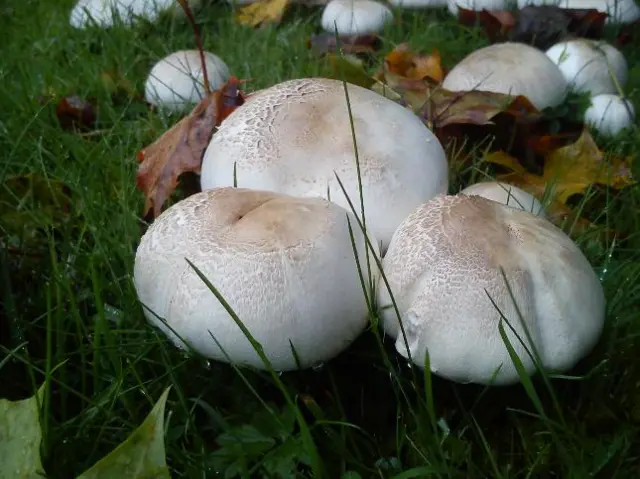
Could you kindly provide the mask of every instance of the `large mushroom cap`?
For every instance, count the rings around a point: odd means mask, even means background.
[[[453,91],[464,91],[479,90],[514,95],[525,95],[537,109],[541,109],[558,105],[564,101],[567,91],[566,81],[557,66],[542,51],[523,43],[505,42],[493,44],[475,51],[464,58],[448,73],[443,82],[443,88]]]
[[[596,41],[582,38],[557,43],[546,51],[546,55],[557,65],[571,89],[580,92],[589,92],[591,96],[606,93],[617,93],[618,85],[622,86],[626,83],[628,75],[628,66],[625,58],[622,53],[612,46],[603,41]]]
[[[530,212],[539,216],[546,216],[546,213],[541,203],[531,194],[515,186],[505,183],[492,181],[490,182],[481,182],[472,184],[460,191],[460,194],[480,196],[514,208]]]
[[[602,287],[593,269],[578,247],[565,234],[546,219],[476,196],[455,195],[438,197],[421,206],[408,216],[394,235],[382,265],[400,312],[413,361],[422,367],[427,350],[434,374],[459,382],[489,383],[496,370],[500,368],[493,384],[517,383],[518,376],[498,329],[501,317],[492,300],[526,344],[527,338],[500,269],[503,269],[516,302],[541,358],[543,367],[554,370],[567,370],[594,347],[602,331],[605,314],[605,300]],[[408,355],[394,309],[388,308],[382,312],[383,327],[396,341],[396,348],[404,357]],[[530,375],[535,371],[533,362],[509,327],[504,324],[507,336]],[[383,308],[391,303],[386,286],[380,281],[378,296],[379,307]]]
[[[161,59],[152,67],[145,84],[145,99],[150,103],[169,111],[179,111],[200,101],[205,96],[204,76],[200,54],[198,50],[181,50],[172,53]],[[222,59],[210,52],[204,52],[205,63],[210,87],[212,91],[220,88],[230,77],[229,69]]]
[[[337,31],[338,35],[350,36],[351,35],[363,35],[376,33],[383,29],[383,26],[394,17],[389,7],[379,2],[371,0],[332,0],[326,5],[321,18],[321,25],[324,30],[333,33]]]
[[[319,196],[327,198],[350,210],[350,206],[335,176],[340,178],[354,207],[360,213],[360,194],[353,140],[343,82],[337,80],[314,78],[287,81],[261,91],[224,120],[205,151],[201,173],[202,190],[220,186],[234,185],[234,167],[237,186],[274,191],[299,196]],[[395,229],[410,211],[437,194],[446,192],[448,185],[448,168],[445,153],[437,138],[411,111],[368,89],[349,84],[348,89],[357,143],[367,226],[382,244],[385,249]]]
[[[185,346],[155,315],[162,317],[184,339],[203,355],[222,361],[227,361],[210,334],[214,335],[234,362],[264,369],[263,364],[241,331],[224,308],[185,260],[193,262],[218,290],[260,344],[276,370],[295,370],[296,364],[290,342],[294,345],[303,368],[330,359],[347,347],[363,330],[367,323],[367,308],[358,273],[348,223],[352,225],[358,257],[366,276],[365,239],[353,215],[334,203],[318,198],[296,198],[271,192],[231,188],[223,188],[199,193],[173,205],[158,217],[142,238],[136,253],[134,272],[135,286],[147,319],[162,330],[179,347]]]
[[[127,25],[133,23],[138,16],[154,22],[163,11],[171,10],[178,16],[184,15],[183,10],[175,0],[79,0],[73,8],[70,15],[70,23],[72,27],[82,29],[94,23],[103,28],[113,26],[115,17]],[[189,0],[189,6],[193,9],[200,5],[201,0]]]
[[[459,8],[462,8],[474,11],[480,11],[484,10],[493,11],[501,11],[506,10],[508,0],[447,0],[447,6],[450,13],[457,16],[459,12]]]
[[[602,94],[591,97],[591,106],[585,111],[585,123],[591,125],[601,134],[615,136],[623,130],[632,125],[635,119],[635,109],[632,103],[628,100],[614,94]]]

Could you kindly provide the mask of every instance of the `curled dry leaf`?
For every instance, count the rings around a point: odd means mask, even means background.
[[[85,100],[76,95],[70,95],[60,99],[56,106],[56,115],[63,129],[68,130],[87,130],[91,129],[95,126],[96,118],[96,107],[91,101]]]
[[[259,0],[239,9],[237,16],[238,23],[252,27],[265,26],[269,24],[276,24],[280,22],[291,0]]]
[[[384,66],[373,76],[377,80],[381,80],[388,75],[393,76],[396,83],[404,89],[411,89],[415,84],[422,85],[427,78],[439,84],[444,78],[444,73],[439,52],[435,50],[429,55],[418,55],[411,51],[407,43],[403,43],[395,47],[384,59]]]
[[[204,152],[216,127],[234,110],[245,102],[242,93],[238,88],[239,80],[232,76],[229,81],[219,90],[204,98],[190,113],[138,154],[140,164],[136,177],[136,185],[145,195],[144,216],[152,209],[154,218],[159,215],[163,204],[175,189],[180,175],[187,172],[199,173]]]

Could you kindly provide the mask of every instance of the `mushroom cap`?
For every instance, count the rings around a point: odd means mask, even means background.
[[[73,28],[83,29],[95,22],[99,27],[111,27],[114,23],[114,15],[127,25],[133,23],[136,17],[142,17],[154,22],[163,11],[170,10],[176,15],[180,16],[184,15],[184,11],[175,0],[79,0],[73,8],[70,15],[70,23]],[[201,0],[189,0],[189,5],[192,9],[200,6]]]
[[[321,25],[324,30],[331,33],[337,31],[338,35],[348,36],[351,35],[363,35],[377,33],[384,27],[385,23],[392,19],[393,15],[389,7],[381,3],[371,0],[331,0],[325,7],[321,19]]]
[[[234,185],[234,166],[236,170],[237,186],[279,192],[296,196],[320,196],[331,200],[351,211],[350,205],[334,175],[339,177],[356,211],[360,214],[360,192],[354,146],[343,82],[319,77],[286,81],[256,93],[251,100],[237,109],[224,120],[205,151],[201,171],[201,189]],[[366,224],[385,249],[395,229],[408,214],[419,205],[438,194],[445,193],[448,187],[448,165],[444,150],[436,137],[412,111],[374,92],[356,85],[347,84],[357,142]]]
[[[513,185],[501,182],[490,181],[492,182],[481,182],[473,184],[460,191],[460,194],[481,196],[482,197],[508,206],[532,213],[539,216],[546,217],[546,212],[540,202],[531,194]]]
[[[614,136],[632,124],[635,119],[635,109],[632,103],[628,100],[614,94],[602,94],[591,97],[591,106],[585,111],[585,122],[593,126],[600,134]]]
[[[518,376],[498,329],[501,316],[490,297],[525,343],[529,344],[513,301],[500,271],[502,267],[527,328],[531,335],[545,369],[567,370],[592,349],[601,334],[605,316],[605,300],[602,287],[589,262],[571,239],[546,219],[476,196],[456,195],[436,197],[410,214],[395,233],[382,265],[402,319],[413,361],[421,367],[428,350],[432,373],[458,382],[489,383],[496,370],[500,368],[492,384],[506,384],[518,382]],[[394,309],[388,308],[382,311],[383,328],[396,340],[396,348],[404,357],[408,355]],[[504,329],[511,344],[521,359],[528,375],[536,372],[533,362],[509,327],[504,323]],[[392,303],[384,282],[379,282],[378,303],[381,309]]]
[[[193,262],[218,290],[264,350],[276,370],[291,370],[297,368],[289,340],[293,345],[303,368],[331,359],[347,347],[366,328],[368,311],[357,270],[348,224],[351,220],[357,253],[366,277],[365,239],[353,215],[334,203],[318,198],[297,198],[271,192],[232,188],[221,188],[201,192],[174,204],[158,217],[143,236],[136,252],[134,271],[135,287],[148,321],[162,330],[176,346],[184,348],[184,344],[155,314],[161,317],[198,352],[215,360],[228,361],[210,334],[217,339],[233,362],[264,369],[264,364],[229,314],[185,260]]]
[[[449,0],[389,0],[389,4],[397,7],[410,8],[438,8],[446,6]]]
[[[447,0],[447,5],[449,12],[453,15],[457,16],[460,8],[476,11],[480,11],[484,9],[491,11],[502,11],[507,9],[508,0]]]
[[[528,5],[555,5],[561,8],[576,9],[594,9],[608,14],[605,22],[610,24],[615,23],[625,24],[634,22],[640,18],[640,7],[636,4],[634,0],[518,0],[517,3],[519,10]]]
[[[181,50],[172,53],[161,59],[152,67],[145,84],[145,98],[147,102],[169,111],[179,111],[200,101],[205,96],[204,78],[199,50]],[[230,77],[229,69],[222,59],[210,52],[204,52],[205,61],[210,87],[212,91],[220,88]]]
[[[567,91],[566,81],[557,66],[541,51],[524,43],[512,42],[504,42],[490,45],[472,52],[458,63],[445,77],[442,87],[451,91],[462,91],[481,90],[513,95],[525,95],[537,109],[541,109],[558,105],[564,101]]]
[[[597,95],[603,93],[616,93],[618,90],[612,76],[616,78],[621,87],[626,83],[628,75],[628,67],[626,59],[621,52],[611,45],[603,41],[597,41],[581,38],[572,40],[560,42],[554,45],[546,51],[546,55],[558,66],[570,88],[578,92],[588,92],[592,95]]]

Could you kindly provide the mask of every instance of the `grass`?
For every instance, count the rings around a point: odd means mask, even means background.
[[[565,379],[551,379],[551,390],[539,375],[525,385],[490,389],[472,385],[457,385],[427,374],[416,378],[389,342],[369,330],[348,351],[319,369],[277,376],[241,370],[182,353],[146,324],[130,278],[136,246],[145,225],[140,218],[143,196],[135,189],[136,153],[178,118],[162,118],[129,94],[113,91],[102,74],[108,72],[141,93],[146,74],[154,61],[174,50],[194,47],[190,25],[163,17],[157,24],[80,32],[67,26],[72,1],[5,0],[1,6],[0,124],[2,231],[2,307],[0,322],[0,396],[15,399],[30,396],[45,378],[49,380],[45,398],[43,460],[49,478],[73,478],[113,449],[140,424],[166,386],[173,385],[168,404],[167,455],[174,477],[291,477],[310,475],[314,457],[319,457],[326,477],[636,477],[640,466],[640,256],[640,195],[636,188],[604,194],[586,203],[591,216],[630,235],[625,241],[611,244],[580,241],[603,281],[608,302],[606,328],[598,347]],[[251,79],[249,90],[256,90],[287,79],[328,74],[327,67],[304,44],[319,23],[319,10],[300,9],[288,14],[282,25],[255,31],[235,24],[230,6],[217,4],[197,14],[205,48],[223,57],[237,77]],[[444,12],[403,12],[385,34],[381,56],[403,40],[419,50],[439,49],[446,67],[488,42],[481,32],[460,26]],[[99,134],[85,137],[61,129],[55,117],[53,103],[41,100],[73,93],[97,101]],[[623,48],[631,68],[626,93],[640,106],[640,51],[635,43]],[[614,140],[599,140],[603,149],[638,156],[640,140],[631,134]],[[295,415],[304,417],[313,442],[305,441]],[[23,180],[8,180],[15,175],[35,175],[30,191]],[[464,183],[469,174],[453,177],[452,192]],[[288,402],[277,383],[288,389]]]

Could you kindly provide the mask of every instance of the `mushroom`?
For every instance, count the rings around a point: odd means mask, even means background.
[[[607,14],[606,23],[616,23],[625,24],[632,23],[640,19],[640,7],[636,4],[634,0],[517,0],[518,8],[521,9],[528,5],[555,5],[561,8],[574,9],[594,9]]]
[[[473,195],[480,196],[485,198],[511,207],[530,212],[536,215],[546,217],[546,213],[541,203],[531,194],[515,186],[500,182],[481,182],[470,185],[459,193],[470,196]]]
[[[186,348],[185,342],[202,355],[220,361],[227,361],[224,351],[234,363],[264,369],[265,365],[230,315],[186,260],[191,261],[214,286],[258,342],[274,368],[281,371],[297,369],[293,346],[303,369],[329,360],[345,349],[368,325],[368,309],[362,289],[349,229],[351,223],[357,256],[366,277],[366,246],[364,236],[353,215],[334,203],[318,198],[298,198],[271,192],[234,188],[221,188],[197,193],[171,206],[158,217],[143,236],[137,249],[134,268],[134,283],[147,320],[165,333],[177,347]]]
[[[447,0],[447,5],[449,12],[453,15],[457,16],[460,8],[475,11],[480,11],[484,10],[493,11],[501,11],[506,10],[508,0]]]
[[[169,111],[179,111],[201,100],[205,94],[204,79],[200,54],[198,50],[180,50],[163,58],[154,65],[149,74],[145,84],[145,97],[146,101],[156,106]],[[205,61],[209,83],[211,90],[218,90],[230,78],[230,72],[228,66],[215,54],[208,52],[204,52]]]
[[[547,50],[546,54],[559,68],[571,89],[577,92],[589,92],[591,96],[603,93],[615,93],[619,90],[616,85],[622,86],[626,83],[628,74],[628,66],[623,54],[614,47],[603,41],[598,41],[580,38],[557,43]]]
[[[613,94],[601,94],[591,97],[591,106],[585,111],[585,122],[595,128],[600,134],[614,136],[631,125],[635,119],[635,110],[633,104],[628,100]]]
[[[393,15],[389,7],[381,3],[371,0],[331,0],[324,9],[321,19],[321,27],[328,32],[333,33],[337,30],[338,36],[349,36],[373,34],[379,32],[388,21],[392,20]]]
[[[478,196],[438,196],[411,213],[395,232],[382,266],[399,310],[412,361],[423,367],[428,351],[432,373],[456,382],[503,385],[517,382],[519,377],[499,332],[501,313],[518,335],[504,322],[505,334],[530,376],[536,371],[535,363],[524,350],[521,340],[533,351],[522,323],[526,324],[544,369],[558,371],[570,369],[594,347],[602,331],[605,317],[605,300],[602,286],[587,259],[571,239],[546,219]],[[389,308],[390,296],[384,282],[379,282],[378,305],[383,308],[381,317],[385,331],[396,340],[396,349],[403,357],[409,357],[394,308]]]
[[[350,210],[349,199],[360,216],[360,187],[348,106],[343,81],[322,78],[307,78],[286,81],[261,91],[229,115],[221,124],[205,151],[201,169],[201,186],[203,190],[236,184],[241,187],[274,191],[297,196],[322,196]],[[448,165],[444,150],[437,138],[413,112],[375,92],[347,83],[358,153],[366,225],[381,243],[384,250],[397,226],[416,207],[436,195],[446,192],[448,187]],[[335,176],[343,183],[348,199],[344,194]]]
[[[514,95],[524,95],[538,109],[556,106],[564,101],[567,91],[566,81],[557,66],[542,52],[532,46],[516,42],[504,42],[490,45],[472,52],[464,58],[448,73],[443,82],[442,87],[451,91],[462,91],[479,90]]]
[[[411,9],[428,8],[438,8],[446,6],[449,0],[389,0],[389,3],[394,6],[399,7]]]
[[[115,18],[126,24],[132,24],[138,16],[154,22],[163,11],[170,11],[178,17],[184,17],[184,11],[175,0],[79,0],[73,8],[70,15],[70,23],[73,28],[83,29],[94,23],[103,28],[113,26]],[[189,0],[189,8],[194,9],[200,6],[201,0]]]

